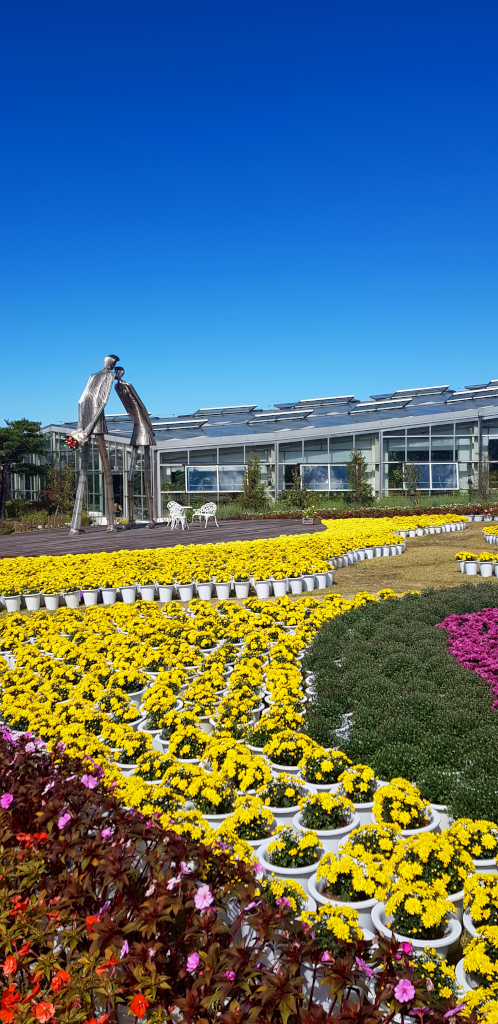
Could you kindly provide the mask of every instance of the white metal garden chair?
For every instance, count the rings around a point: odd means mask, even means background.
[[[189,528],[188,526],[186,508],[180,505],[179,503],[173,501],[168,503],[167,507],[170,515],[172,529],[176,527],[176,525],[181,525],[182,529]]]
[[[205,521],[205,529],[209,518],[213,518],[216,525],[219,529],[219,523],[218,525],[216,516],[217,508],[217,504],[210,502],[205,504],[195,511],[193,512],[192,519],[192,523],[195,517],[199,517],[199,523],[203,518]]]

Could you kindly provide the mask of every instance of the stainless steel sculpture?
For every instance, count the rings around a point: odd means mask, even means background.
[[[104,411],[110,395],[115,375],[114,368],[120,357],[109,354],[104,361],[104,368],[90,376],[78,404],[78,430],[73,433],[82,445],[80,470],[70,533],[81,533],[81,519],[83,504],[87,491],[89,451],[88,442],[93,433],[96,437],[99,453],[103,468],[105,487],[105,513],[107,520],[107,532],[116,532],[114,509],[114,498],[110,466],[104,438],[107,428]]]
[[[116,383],[115,390],[134,424],[131,440],[131,460],[128,475],[128,516],[130,529],[134,524],[134,477],[138,448],[141,444],[144,449],[144,476],[148,515],[149,521],[147,525],[150,529],[155,525],[152,492],[151,461],[150,452],[151,446],[155,446],[155,435],[149,415],[143,403],[132,384],[123,380],[124,368],[118,366],[115,370]]]

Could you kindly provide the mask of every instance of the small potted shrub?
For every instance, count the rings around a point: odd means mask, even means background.
[[[263,900],[277,911],[284,911],[288,910],[297,915],[310,908],[310,898],[300,883],[292,879],[285,879],[273,877],[264,877],[260,884],[260,894]]]
[[[235,809],[218,829],[217,834],[220,838],[234,836],[249,843],[255,853],[263,841],[273,834],[275,827],[275,821],[270,809],[265,806],[259,796],[246,796],[237,798]]]
[[[339,784],[339,791],[352,802],[361,824],[370,823],[373,807],[373,801],[374,795],[379,786],[379,781],[374,772],[369,766],[359,764],[352,766],[341,773],[338,780]]]
[[[323,852],[323,848],[317,835],[311,831],[295,831],[290,827],[283,825],[278,826],[273,836],[263,842],[258,851],[258,859],[266,871],[286,880],[292,878],[308,889],[308,880],[316,870]]]
[[[188,788],[187,794],[196,807],[213,827],[221,825],[224,820],[234,812],[237,795],[235,790],[226,779],[222,777],[216,772],[207,773],[203,772],[200,776],[192,780]]]
[[[469,875],[474,873],[474,863],[469,853],[457,845],[452,843],[447,833],[439,834],[428,832],[406,841],[403,856],[397,862],[395,871],[398,877],[408,882],[412,880],[421,880],[430,885],[440,881],[445,886],[448,898],[454,905],[458,919],[462,921],[464,891],[464,884]]]
[[[182,722],[172,734],[169,740],[168,752],[170,756],[175,757],[181,760],[196,764],[203,757],[208,741],[208,735],[194,725],[186,725]]]
[[[337,852],[339,845],[353,829],[359,826],[359,818],[351,801],[339,794],[320,792],[308,796],[300,801],[300,810],[293,819],[294,828],[298,829],[302,828],[313,829],[317,834],[325,851]]]
[[[23,590],[23,595],[27,611],[37,611],[40,609],[41,595],[38,587],[25,587]],[[79,591],[78,593],[78,602],[79,600]]]
[[[372,922],[381,935],[389,939],[394,936],[400,942],[409,941],[415,948],[422,949],[430,944],[443,957],[447,956],[448,949],[458,941],[462,928],[454,913],[454,905],[443,895],[444,887],[437,883],[432,886],[422,881],[414,881],[407,883],[403,880],[399,880],[386,903],[379,902],[372,910]]]
[[[497,867],[498,845],[498,825],[491,821],[460,818],[450,826],[446,833],[452,844],[457,844],[471,855],[476,871],[480,873],[490,872],[495,874]]]
[[[264,754],[269,759],[274,770],[278,771],[296,773],[300,770],[299,766],[317,749],[317,744],[305,734],[285,729],[279,733],[275,734],[264,747]]]
[[[394,778],[389,784],[383,786],[375,792],[373,815],[378,824],[391,823],[399,825],[403,835],[407,838],[418,832],[427,831],[435,831],[439,826],[439,813],[427,803],[421,799],[420,790],[403,778]]]
[[[496,987],[498,980],[498,927],[485,925],[479,927],[479,934],[474,936],[465,948],[463,957],[456,966],[455,972],[457,981],[464,992],[480,986],[484,988]]]
[[[324,905],[330,902],[341,905],[349,905],[358,912],[358,920],[361,927],[369,928],[371,924],[371,911],[378,901],[384,899],[391,882],[390,862],[383,862],[369,854],[363,853],[361,858],[347,853],[340,855],[326,853],[320,862],[316,874],[309,879],[309,891],[318,904]]]
[[[271,780],[266,787],[258,792],[264,803],[270,810],[274,816],[277,824],[291,825],[293,817],[299,812],[300,802],[314,789],[302,783],[300,779],[294,775],[280,773],[277,777]]]
[[[464,906],[463,923],[468,933],[473,936],[480,933],[482,926],[498,927],[498,875],[489,873],[475,874],[468,877],[464,884]]]
[[[311,783],[318,791],[330,791],[337,790],[339,776],[352,765],[351,759],[341,751],[326,751],[320,750],[316,752],[312,752],[300,765],[301,774],[307,783]]]

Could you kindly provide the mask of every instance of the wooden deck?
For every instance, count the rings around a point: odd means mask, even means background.
[[[105,527],[91,526],[82,535],[71,535],[68,529],[58,529],[0,536],[0,558],[25,556],[56,555],[139,549],[174,546],[180,544],[200,544],[259,539],[316,532],[324,530],[323,525],[306,526],[299,520],[246,520],[242,521],[221,521],[218,530],[213,523],[206,527],[196,524],[188,530],[174,529],[159,523],[152,530],[139,526],[131,530],[121,530],[114,534],[107,533]]]

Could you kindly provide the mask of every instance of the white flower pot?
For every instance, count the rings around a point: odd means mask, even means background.
[[[277,826],[280,825],[292,826],[294,817],[299,811],[299,805],[295,805],[294,807],[282,808],[270,806],[269,809],[273,815]],[[317,789],[309,784],[302,782],[302,786],[311,794],[315,793]]]
[[[462,917],[462,923],[465,930],[472,938],[476,937],[479,933],[479,928],[474,923],[468,910],[464,910]]]
[[[60,596],[58,592],[57,594],[43,594],[45,605],[48,611],[55,611],[59,606],[59,600]],[[6,603],[10,599],[5,598]],[[6,610],[9,610],[8,606]]]
[[[490,859],[474,859],[474,865],[477,872],[481,873],[485,873],[498,874],[498,870],[497,861],[495,857]]]
[[[325,589],[327,586],[327,573],[316,573],[315,575],[316,589]]]
[[[120,770],[122,775],[127,776],[133,774],[136,768],[136,763],[128,764],[112,761],[111,762],[112,765]]]
[[[480,573],[482,577],[489,577],[493,575],[494,569],[494,564],[491,562],[483,562],[485,561],[479,563]]]
[[[333,906],[346,906],[358,912],[359,918],[359,924],[362,929],[371,927],[371,912],[378,901],[375,897],[362,901],[347,902],[328,898],[324,895],[322,891],[324,884],[323,880],[318,881],[316,872],[310,878],[308,884],[308,890],[319,906],[330,904]]]
[[[66,606],[73,609],[78,609],[80,604],[81,597],[79,589],[71,592],[64,592],[63,595]]]
[[[249,589],[250,585],[249,581],[235,581],[234,584],[236,596],[237,599],[246,599],[249,595]]]
[[[453,915],[449,919],[444,936],[439,939],[418,939],[393,932],[389,926],[385,911],[385,903],[379,902],[373,907],[371,914],[372,922],[375,930],[385,937],[389,939],[394,935],[398,942],[409,941],[415,949],[423,950],[427,946],[434,948],[442,957],[446,958],[450,948],[454,947],[459,941],[462,929],[461,923]]]
[[[344,842],[352,830],[358,828],[360,824],[359,816],[355,813],[352,817],[351,822],[341,828],[334,830],[321,830],[313,829],[322,844],[325,853],[331,852],[338,853],[339,848],[339,844]],[[307,830],[307,826],[302,823],[302,813],[298,812],[293,819],[293,825],[296,830]]]
[[[468,992],[477,988],[478,986],[478,982],[473,980],[472,976],[467,973],[464,968],[464,958],[462,957],[455,966],[455,978],[461,994],[464,995]]]
[[[117,594],[116,588],[112,587],[101,588],[102,599],[105,606],[111,606],[116,602]]]
[[[167,603],[171,601],[173,597],[174,585],[166,585],[158,584],[159,596],[159,602]]]
[[[467,575],[472,576],[477,575],[478,564],[477,561],[465,561],[465,571]]]
[[[464,575],[466,571],[465,566],[466,565],[465,561],[461,560],[459,563],[460,568],[460,572]]]
[[[273,579],[272,582],[273,588],[273,592],[275,597],[284,597],[286,593],[287,589],[287,579]]]
[[[8,613],[12,613],[19,612],[21,607],[21,595],[17,595],[11,596],[4,595],[3,598]]]
[[[307,575],[303,574],[302,578],[303,584],[303,591],[309,592],[315,590],[315,580],[314,575]]]
[[[450,819],[447,805],[432,803],[430,806],[438,812],[440,819],[440,831],[442,832],[447,829],[450,825]]]
[[[155,584],[150,584],[148,585],[139,585],[138,588],[142,600],[147,601],[155,601]]]
[[[25,594],[24,597],[26,608],[29,611],[38,611],[40,607],[41,599],[41,594]],[[79,598],[79,592],[78,594],[78,600]]]
[[[391,555],[391,549],[390,545],[383,545],[382,548],[382,557],[386,557]]]
[[[273,864],[267,859],[266,854],[267,847],[272,842],[272,837],[263,841],[258,851],[258,859],[264,868],[267,874],[272,874],[279,878],[286,880],[293,879],[299,882],[305,891],[310,895],[308,884],[310,877],[316,872],[318,865],[318,861],[306,867],[299,867],[285,868]]]
[[[403,838],[410,838],[415,837],[425,832],[435,832],[439,830],[440,826],[440,817],[438,812],[432,804],[430,806],[430,820],[428,824],[417,829],[412,829],[402,830],[401,835],[402,833]],[[370,819],[372,823],[376,823],[373,814]]]
[[[119,588],[123,602],[126,604],[131,604],[135,603],[136,599],[136,585],[126,585]]]
[[[197,594],[200,600],[210,600],[212,596],[213,586],[213,582],[205,582],[196,584]]]
[[[143,696],[148,688],[148,686],[144,686],[144,687],[137,691],[133,693],[129,693],[128,695],[131,701],[136,704],[139,708],[142,702]]]
[[[81,591],[85,607],[97,605],[99,592],[98,588],[92,588],[94,589],[84,590]]]
[[[207,734],[211,734],[214,730],[214,726],[210,717],[211,716],[205,715],[207,716],[200,716],[198,721],[199,729]]]
[[[373,559],[374,555],[374,548],[372,547],[368,547],[370,548],[365,548],[365,555],[367,560]]]
[[[215,584],[216,596],[218,600],[227,600],[230,598],[231,584],[230,582],[216,582]]]
[[[269,598],[271,591],[272,582],[268,580],[266,581],[255,581],[254,585],[256,590],[257,597],[262,600]]]
[[[289,766],[279,765],[271,761],[270,762],[270,766],[274,775],[277,776],[281,773],[286,773],[294,775],[294,774],[298,774],[300,770],[298,766]]]
[[[180,601],[188,602],[193,599],[194,585],[193,583],[189,584],[177,584],[177,589]]]
[[[462,924],[463,918],[463,905],[464,891],[463,889],[451,895],[448,894],[448,898],[453,904],[455,908],[455,914],[458,921]]]
[[[290,590],[292,594],[301,594],[303,590],[303,581],[300,577],[298,578],[289,578]]]

